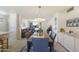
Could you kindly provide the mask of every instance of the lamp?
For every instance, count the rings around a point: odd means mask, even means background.
[[[36,22],[39,22],[40,24],[40,28],[42,28],[42,23],[41,22],[45,21],[45,19],[41,18],[40,17],[40,9],[43,7],[39,6],[38,7],[38,11],[37,18],[34,19],[38,21]]]

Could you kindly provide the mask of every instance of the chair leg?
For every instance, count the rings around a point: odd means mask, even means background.
[[[27,45],[27,52],[30,52],[30,49],[32,45],[32,42],[29,42],[28,40]]]
[[[52,52],[53,48],[53,43],[51,42],[49,42],[50,52]]]

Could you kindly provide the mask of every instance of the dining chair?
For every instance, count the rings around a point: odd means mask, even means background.
[[[54,33],[51,33],[50,37],[52,40],[52,42],[51,42],[53,46],[53,49],[52,49],[54,52],[54,42],[56,37],[56,33],[52,32]]]

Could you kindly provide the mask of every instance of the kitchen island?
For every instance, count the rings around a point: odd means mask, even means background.
[[[27,51],[29,52],[32,45],[32,38],[48,38],[48,42],[49,40],[48,45],[50,48],[50,52],[54,51],[52,39],[50,39],[49,35],[47,33],[43,33],[39,34],[40,33],[34,33],[27,41]]]

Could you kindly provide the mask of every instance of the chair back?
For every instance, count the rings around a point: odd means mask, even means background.
[[[57,34],[53,32],[53,34],[52,32],[50,36],[53,41],[55,40],[56,35]]]

